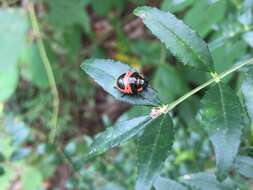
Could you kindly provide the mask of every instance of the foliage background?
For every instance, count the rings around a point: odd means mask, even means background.
[[[219,72],[226,70],[236,63],[252,56],[253,38],[253,20],[252,16],[253,6],[253,0],[205,0],[201,1],[193,0],[90,0],[39,0],[33,1],[1,0],[0,19],[0,136],[0,162],[0,189],[92,189],[96,190],[133,189],[137,175],[136,166],[136,150],[133,142],[126,144],[84,164],[83,158],[87,151],[87,147],[92,141],[93,136],[116,121],[141,115],[149,111],[144,107],[133,107],[115,100],[81,72],[80,65],[83,60],[90,57],[110,58],[127,63],[143,72],[158,92],[163,102],[171,102],[185,93],[208,79],[204,72],[194,70],[181,66],[175,58],[146,29],[139,18],[135,17],[132,12],[138,5],[146,5],[158,7],[164,10],[168,10],[193,28],[208,44],[214,59],[214,63]],[[215,166],[213,151],[203,127],[198,120],[197,112],[203,91],[178,106],[173,114],[176,127],[176,134],[172,152],[166,161],[162,174],[171,178],[175,178],[190,173],[208,170]],[[57,87],[59,98],[59,109],[57,138],[55,144],[49,144],[49,134],[53,124],[52,119],[55,98],[44,66],[45,61],[37,45],[40,38],[42,38],[50,64],[52,68]],[[241,147],[242,152],[252,156],[252,150],[244,148],[253,146],[253,131],[252,127],[244,131]],[[31,14],[29,7],[30,2],[34,3],[35,11],[40,26],[41,34],[36,33],[31,23]],[[235,74],[226,78],[226,83],[239,92],[241,81],[241,76]],[[252,181],[242,182],[242,177],[234,176],[242,190],[253,188]]]

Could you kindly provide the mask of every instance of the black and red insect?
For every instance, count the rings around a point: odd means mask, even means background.
[[[141,74],[137,73],[139,72],[127,71],[129,72],[124,73],[119,76],[117,80],[115,88],[116,87],[123,95],[134,95],[138,94],[147,89],[148,85],[148,83]]]

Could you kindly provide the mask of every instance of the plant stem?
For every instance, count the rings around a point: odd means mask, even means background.
[[[57,88],[55,80],[53,71],[46,52],[44,44],[42,38],[38,22],[36,16],[34,8],[33,3],[28,3],[28,7],[29,15],[30,17],[33,30],[36,36],[38,48],[44,67],[45,68],[48,79],[52,94],[53,94],[53,108],[52,125],[52,129],[50,133],[49,140],[52,144],[54,141],[57,129],[57,124],[59,108],[59,97]]]
[[[252,58],[248,60],[243,62],[240,64],[236,65],[228,70],[224,72],[221,73],[215,77],[206,82],[192,90],[176,100],[177,101],[172,102],[168,107],[168,111],[172,110],[174,108],[179,104],[188,98],[202,89],[208,86],[214,82],[217,82],[225,77],[230,74],[236,71],[242,67],[246,65],[253,64],[253,58]]]

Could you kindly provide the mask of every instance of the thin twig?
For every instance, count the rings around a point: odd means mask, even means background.
[[[199,86],[187,93],[170,104],[169,103],[168,111],[170,111],[174,108],[179,104],[199,91],[204,88],[215,82],[217,82],[219,81],[228,75],[236,71],[246,65],[253,64],[253,58],[250,59],[241,63],[218,75],[219,74],[215,74],[213,78]]]
[[[29,14],[31,21],[32,27],[37,37],[37,44],[40,55],[48,78],[50,87],[51,87],[51,91],[53,95],[53,114],[51,124],[52,122],[52,128],[50,133],[49,140],[52,144],[53,143],[56,135],[57,129],[57,124],[59,108],[59,97],[57,88],[55,80],[53,71],[46,52],[44,44],[42,38],[38,22],[36,16],[33,3],[28,3],[28,8]]]

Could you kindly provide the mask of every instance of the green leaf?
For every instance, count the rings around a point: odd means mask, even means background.
[[[154,81],[154,87],[160,94],[161,100],[164,102],[172,102],[176,98],[182,95],[188,91],[188,88],[186,84],[182,78],[181,79],[180,73],[179,73],[171,66],[167,64],[160,64],[155,74]]]
[[[246,156],[237,156],[236,160],[235,161],[234,166],[237,171],[238,172],[242,175],[248,178],[252,178],[253,180],[253,158]]]
[[[83,27],[84,31],[89,34],[91,32],[89,15],[87,13],[84,7],[82,0],[71,0],[73,1],[65,0],[57,0],[51,1],[53,0],[47,0],[47,2],[49,6],[49,16],[48,14],[49,20],[54,27],[61,28],[68,27],[76,25],[76,24]]]
[[[201,37],[204,37],[208,35],[212,29],[212,27],[223,19],[225,15],[226,11],[226,0],[219,0],[217,1],[198,1],[193,8],[189,11],[187,13],[184,19],[185,23],[190,25],[193,29],[197,31]]]
[[[119,76],[124,73],[131,70],[131,71],[135,71],[134,69],[127,65],[120,62],[107,59],[87,59],[81,66],[81,68],[100,85],[104,88],[103,89],[112,95],[117,99],[121,101],[127,102],[132,104],[143,105],[156,106],[160,104],[160,100],[159,99],[156,91],[149,86],[149,87],[138,95],[128,95],[122,96],[122,93],[118,91],[115,87],[116,82]]]
[[[137,135],[138,133],[144,129],[149,122],[150,122],[151,118],[150,116],[140,116],[142,117],[133,118],[135,119],[119,122],[117,123],[112,127],[107,128],[104,132],[99,133],[95,138],[94,141],[89,148],[89,153],[87,157],[87,159],[91,159],[90,158],[98,155],[103,153],[112,148],[120,145],[121,144],[126,142]]]
[[[0,102],[6,101],[12,94],[15,90],[18,83],[18,77],[17,62],[23,47],[25,46],[26,32],[28,27],[27,18],[23,10],[17,8],[13,9],[12,7],[7,9],[0,9],[0,35],[0,58],[1,62],[0,63]]]
[[[151,189],[153,183],[159,174],[161,168],[171,149],[173,143],[174,137],[174,132],[173,123],[171,117],[167,114],[158,117],[149,124],[145,129],[142,135],[139,140],[138,145],[138,166],[139,174],[136,185],[136,190],[147,190]]]
[[[246,74],[241,86],[241,90],[244,97],[245,105],[248,113],[250,117],[252,122],[253,122],[253,68],[251,67],[246,73]]]
[[[220,179],[224,179],[229,171],[236,156],[240,142],[241,133],[244,126],[244,119],[243,110],[240,103],[239,99],[233,91],[227,86],[219,83],[212,87],[207,91],[205,95],[201,101],[201,110],[202,122],[205,128],[214,147],[216,158],[216,163],[218,170],[218,176]]]
[[[171,11],[169,12],[174,13],[179,12],[185,9],[197,1],[195,0],[164,0],[161,5],[161,9],[167,11]]]
[[[231,189],[230,188],[230,183],[227,183],[227,180],[222,183],[217,180],[215,175],[212,173],[204,172],[201,172],[197,173],[184,175],[183,177],[180,177],[180,181],[184,184],[185,184],[191,187],[192,188],[199,190],[233,190]]]
[[[154,183],[154,186],[156,190],[187,190],[189,189],[179,183],[175,181],[168,178],[162,177],[159,176],[159,178],[158,176]]]
[[[185,65],[188,65],[204,71],[213,71],[214,69],[213,61],[209,51],[206,43],[198,37],[196,33],[192,30],[180,20],[178,20],[175,16],[168,12],[162,11],[158,9],[144,6],[145,7],[140,7],[134,10],[134,14],[142,18],[144,23],[158,39],[160,39],[172,53],[174,55],[180,59]]]

